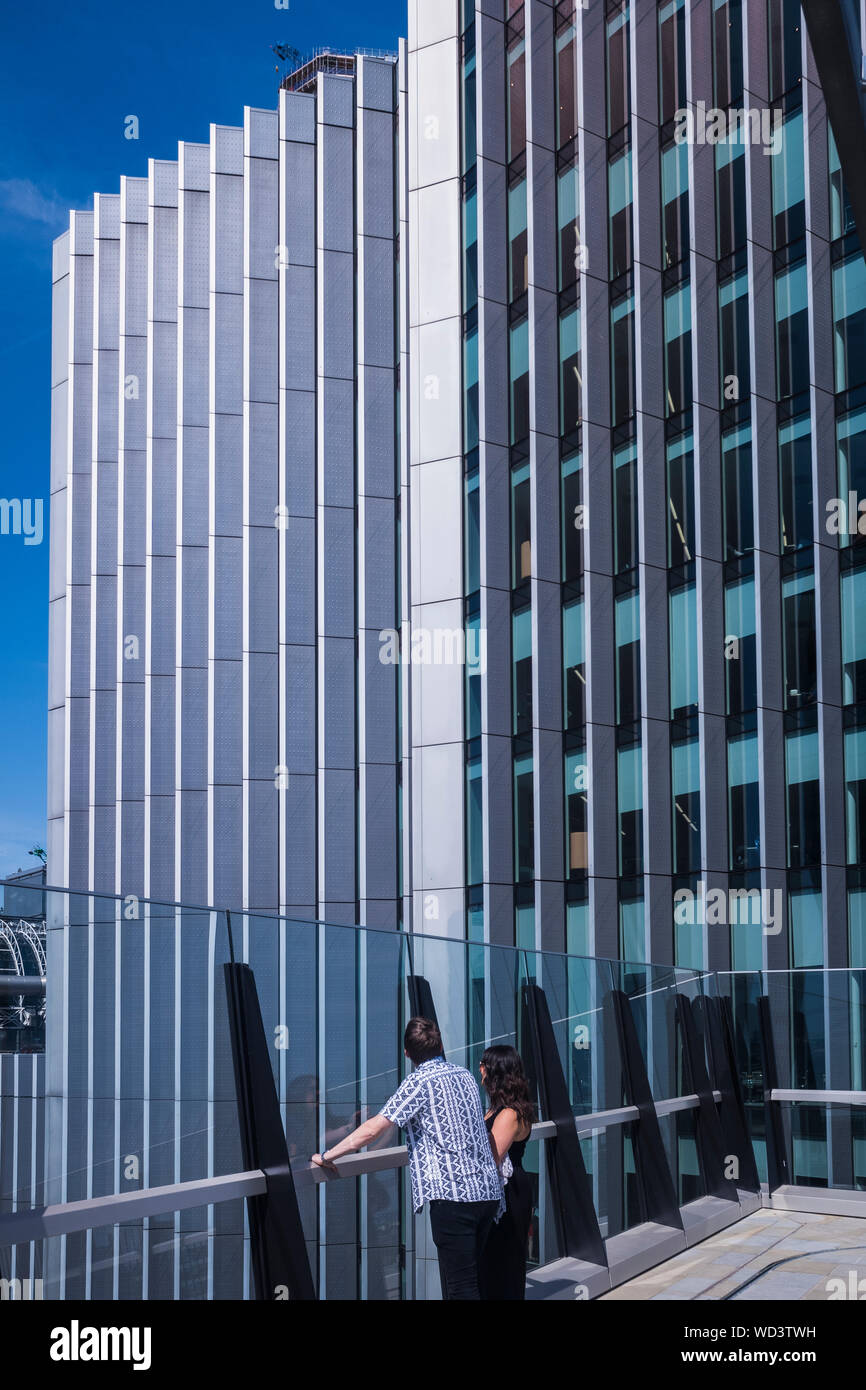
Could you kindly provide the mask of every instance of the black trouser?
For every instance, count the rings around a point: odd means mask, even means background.
[[[480,1301],[478,1274],[479,1259],[498,1208],[498,1202],[494,1200],[463,1202],[448,1200],[432,1200],[430,1204],[431,1230],[438,1256],[443,1299],[450,1300]]]

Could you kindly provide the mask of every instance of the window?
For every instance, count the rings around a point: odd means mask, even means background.
[[[576,66],[575,49],[575,28],[572,22],[556,36],[557,148],[561,148],[570,142],[577,133],[577,109],[575,83]]]
[[[576,283],[579,271],[584,268],[584,254],[580,238],[579,211],[579,182],[577,165],[572,165],[559,174],[557,188],[559,273],[559,289],[564,289]]]
[[[668,444],[667,452],[668,492],[668,560],[670,567],[688,563],[694,559],[696,551],[696,524],[694,494],[694,470],[693,437],[690,431]]]
[[[666,403],[668,416],[676,415],[691,407],[692,399],[691,320],[691,307],[690,284],[686,282],[666,295],[664,301],[665,365]]]
[[[685,7],[684,0],[670,0],[658,10],[659,35],[660,85],[660,122],[663,124],[674,118],[676,113],[686,105],[686,52]]]
[[[483,818],[482,795],[482,759],[478,757],[466,765],[467,795],[467,883],[471,885],[480,884],[483,880]]]
[[[834,338],[835,347],[835,392],[842,392],[866,381],[866,263],[859,249],[855,256],[835,265],[833,271]]]
[[[788,843],[790,868],[796,868],[821,863],[821,821],[818,731],[809,731],[788,735],[786,739],[786,765],[788,796]]]
[[[792,967],[796,969],[822,967],[824,963],[822,899],[821,893],[812,888],[798,886],[789,892]],[[794,1033],[795,1046],[798,1042],[797,1052],[804,1058],[803,1063],[798,1056],[794,1064],[800,1067],[812,1064],[812,1042],[808,1034],[814,1033],[812,1029],[804,1030],[802,1012],[798,1010],[798,1025]],[[807,1139],[799,1141],[807,1152],[814,1151],[814,1140]],[[815,1018],[818,1031],[823,1031],[823,1017],[820,1010]],[[795,977],[792,983],[802,988],[804,979]],[[817,999],[813,993],[810,1000],[813,1012]],[[826,1169],[826,1156],[820,1165]]]
[[[606,28],[607,44],[608,136],[614,134],[628,123],[630,109],[629,5],[623,3],[619,13],[608,19]]]
[[[830,186],[831,237],[835,240],[845,235],[855,227],[854,217],[846,184],[843,177],[836,144],[829,121],[828,123]]]
[[[633,441],[614,450],[615,567],[615,572],[619,574],[633,569],[638,563],[638,508],[637,447]]]
[[[561,316],[559,324],[560,376],[560,428],[562,436],[567,436],[577,429],[581,416],[582,381],[580,371],[580,308],[576,306]]]
[[[479,445],[479,388],[478,365],[478,332],[476,327],[464,340],[464,452],[469,453]]]
[[[805,234],[805,183],[803,114],[801,107],[786,117],[781,127],[781,147],[771,158],[774,229],[774,245],[777,250]]]
[[[634,295],[628,294],[611,307],[612,399],[612,419],[615,426],[624,423],[635,413],[635,354],[634,331]]]
[[[480,617],[467,619],[465,632],[466,650],[465,675],[466,679],[466,739],[470,741],[479,737],[481,733],[481,678],[483,662],[481,640]]]
[[[760,833],[757,734],[748,734],[728,741],[729,824],[730,868],[736,870],[760,867]]]
[[[782,580],[785,699],[785,709],[796,709],[817,702],[816,618],[815,611],[815,580],[813,571],[806,571]]]
[[[618,749],[617,756],[617,787],[619,834],[619,871],[622,876],[635,877],[643,872],[642,795],[642,768],[641,745]]]
[[[743,90],[743,45],[742,0],[713,0],[713,57],[714,79],[714,105],[726,110],[740,100]]]
[[[564,582],[579,580],[584,572],[583,541],[585,523],[582,496],[582,457],[580,452],[562,460],[562,577]]]
[[[722,407],[748,398],[750,391],[750,336],[748,285],[748,273],[744,271],[719,286],[719,299],[722,379]]]
[[[509,247],[510,297],[512,301],[528,290],[528,245],[527,222],[527,186],[525,178],[508,190],[508,225]]]
[[[725,652],[727,687],[727,714],[737,715],[755,709],[757,705],[755,588],[753,577],[726,586],[725,595]]]
[[[746,192],[744,147],[741,128],[732,138],[720,141],[715,146],[717,198],[717,234],[719,259],[725,259],[746,243]]]
[[[517,588],[531,577],[531,508],[530,465],[527,463],[519,468],[512,470],[511,477],[512,521],[512,587]]]
[[[662,182],[664,262],[667,268],[680,262],[689,251],[688,144],[683,142],[674,144],[663,150],[661,158]]]
[[[670,634],[669,638],[671,705],[672,718],[680,718],[696,712],[698,707],[698,638],[695,584],[672,592],[669,599],[670,617]]]
[[[807,390],[809,386],[808,289],[806,264],[804,260],[776,275],[775,292],[777,335],[777,390],[779,401]]]
[[[529,342],[528,320],[524,319],[510,328],[510,395],[511,417],[511,444],[527,439],[529,432]]]
[[[480,587],[480,502],[478,469],[476,467],[466,479],[465,486],[465,506],[464,513],[465,535],[464,556],[465,560],[464,571],[465,592],[467,596],[477,593]]]
[[[586,688],[585,663],[584,602],[567,605],[563,610],[564,716],[565,731],[571,732],[581,728],[585,721],[585,694]]]
[[[584,874],[588,868],[588,777],[585,750],[580,752],[567,754],[565,758],[565,777],[567,824],[567,877]]]
[[[508,70],[508,160],[512,161],[525,151],[526,145],[525,57],[525,43],[523,37],[516,37],[509,45],[507,58]]]
[[[532,754],[514,758],[514,817],[515,839],[515,876],[518,883],[532,882],[534,875],[534,786]]]
[[[866,728],[852,728],[845,731],[845,775],[847,842],[847,864],[858,865],[866,863]]]
[[[513,734],[530,733],[532,729],[533,711],[532,667],[532,610],[527,607],[513,615],[512,622],[513,709],[514,713]]]
[[[842,547],[857,542],[863,543],[863,535],[866,531],[866,517],[849,506],[849,493],[854,493],[855,507],[866,498],[866,408],[861,408],[837,419],[837,443],[840,498],[845,501],[845,509],[840,520],[841,530],[839,538]]]
[[[615,626],[617,657],[617,719],[620,724],[631,723],[640,717],[641,711],[640,624],[639,596],[636,592],[616,600],[615,608]]]
[[[477,202],[477,195],[474,190],[464,199],[463,210],[464,278],[464,312],[467,313],[477,305],[478,291]]]
[[[633,257],[632,202],[633,198],[631,150],[627,150],[610,163],[608,187],[609,199],[609,238],[610,278],[615,278],[631,268]]]
[[[465,43],[465,53],[463,69],[463,168],[465,173],[476,163],[477,153],[476,75],[476,62],[474,42],[474,21],[469,32],[472,36],[471,47]]]
[[[671,750],[672,766],[673,816],[673,854],[674,874],[687,875],[699,873],[701,866],[700,766],[700,750],[698,738],[686,742],[673,744]]]
[[[813,539],[813,516],[811,418],[805,415],[788,422],[779,429],[780,480],[782,516],[782,549],[787,551],[811,544]]]
[[[751,438],[750,425],[724,433],[722,439],[722,464],[725,546],[727,559],[738,557],[753,549],[754,541]]]
[[[843,705],[858,703],[866,698],[866,569],[858,569],[843,573],[841,581],[842,634],[843,692]]]
[[[768,0],[770,32],[770,98],[775,100],[799,84],[802,69],[801,50],[801,11],[800,0]]]

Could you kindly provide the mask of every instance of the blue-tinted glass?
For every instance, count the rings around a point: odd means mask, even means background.
[[[670,594],[670,660],[671,708],[673,717],[681,717],[698,709],[698,646],[696,587],[692,585]]]
[[[866,380],[866,263],[859,251],[856,255],[834,267],[833,279],[835,365],[835,390],[841,392],[850,389]]]
[[[843,573],[841,581],[842,634],[843,692],[843,703],[847,705],[866,699],[866,568]]]

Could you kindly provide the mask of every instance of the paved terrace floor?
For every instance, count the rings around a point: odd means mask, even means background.
[[[763,1209],[657,1267],[602,1296],[605,1300],[734,1300],[827,1301],[834,1292],[836,1298],[866,1298],[866,1219]],[[829,1280],[844,1280],[845,1292],[840,1294],[839,1285],[828,1287]]]

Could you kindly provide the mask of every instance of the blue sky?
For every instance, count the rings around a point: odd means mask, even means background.
[[[120,175],[146,176],[148,157],[176,158],[178,140],[207,141],[210,123],[241,124],[244,105],[275,108],[277,81],[271,43],[285,42],[304,52],[321,45],[393,49],[406,28],[406,0],[378,0],[372,4],[291,0],[289,9],[277,8],[272,0],[194,4],[187,0],[150,0],[146,6],[107,0],[69,4],[50,0],[39,5],[8,5],[0,16],[0,131],[0,264],[3,268],[3,330],[0,334],[0,498],[44,499],[45,535],[42,545],[25,545],[23,536],[0,536],[0,876],[34,864],[27,850],[45,840],[48,546],[47,541],[50,402],[50,260],[52,239],[68,226],[68,208],[91,208],[93,191],[118,193]],[[124,139],[124,118],[132,113],[139,118],[139,141]]]

